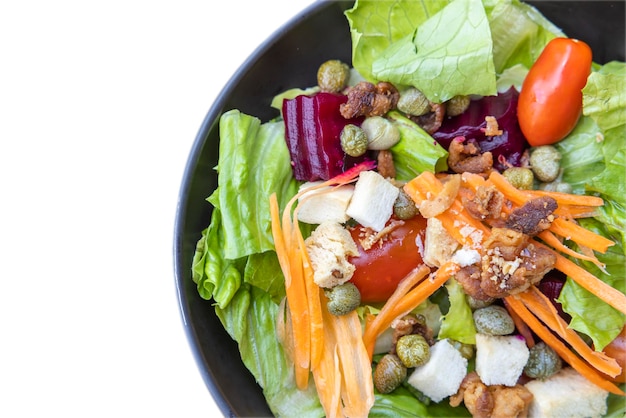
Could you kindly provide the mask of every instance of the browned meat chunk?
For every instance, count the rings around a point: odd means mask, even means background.
[[[491,298],[500,298],[526,290],[530,286],[539,282],[547,272],[553,268],[556,261],[555,255],[549,250],[536,246],[530,242],[530,237],[512,229],[493,227],[491,236],[483,244],[481,263],[465,267],[457,273],[456,278],[467,294],[478,300],[487,300]]]
[[[344,118],[349,119],[361,116],[382,116],[392,109],[396,107],[399,97],[399,92],[393,85],[387,82],[380,82],[375,85],[369,82],[361,81],[347,91],[348,101],[340,106],[340,112]]]
[[[421,315],[417,315],[409,314],[395,321],[392,325],[394,330],[392,338],[392,348],[390,353],[394,354],[397,341],[403,336],[406,335],[417,334],[423,336],[427,343],[432,346],[435,343],[433,330],[428,327],[425,318]]]
[[[417,116],[409,116],[409,118],[419,125],[423,129],[429,134],[431,135],[438,131],[441,126],[443,122],[444,117],[446,113],[446,108],[445,104],[441,103],[434,103],[430,102],[431,112],[426,113],[425,115]]]
[[[386,178],[392,178],[392,179],[396,177],[396,172],[392,152],[388,150],[382,150],[378,152],[377,159],[377,169],[380,175]]]
[[[530,404],[533,398],[532,393],[522,385],[517,385],[510,387],[499,385],[486,385],[482,383],[478,375],[475,371],[468,374],[462,382],[458,392],[450,398],[450,405],[454,407],[460,405],[462,401],[474,418],[523,418],[527,417]]]
[[[501,215],[504,198],[503,194],[495,188],[492,184],[491,186],[479,186],[476,191],[475,195],[473,199],[463,199],[464,206],[473,217],[480,220],[493,219],[498,219]]]
[[[553,213],[558,207],[556,200],[549,196],[545,196],[530,200],[521,207],[513,211],[509,216],[506,222],[506,227],[513,229],[527,235],[533,236],[550,227],[554,217]]]
[[[451,142],[448,150],[449,154],[448,159],[448,164],[451,170],[458,173],[468,172],[478,174],[486,174],[491,171],[493,164],[493,155],[489,152],[482,153],[477,143],[471,142],[467,142],[461,137],[455,139]]]

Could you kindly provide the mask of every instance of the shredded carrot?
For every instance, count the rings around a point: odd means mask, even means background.
[[[610,246],[614,245],[614,242],[583,227],[572,221],[570,221],[560,218],[556,218],[551,224],[549,230],[554,233],[562,237],[600,252],[605,253]]]
[[[526,342],[527,347],[532,348],[535,344],[534,338],[532,332],[528,326],[518,314],[515,310],[513,310],[509,304],[506,299],[502,299],[502,300],[507,311],[513,320],[515,327],[521,336],[523,336]]]
[[[604,269],[605,265],[598,260],[593,253],[589,255],[581,254],[575,251],[568,247],[564,244],[552,233],[548,229],[536,235],[543,240],[547,244],[554,248],[554,249],[578,259],[592,262],[597,265],[600,269]]]
[[[509,296],[505,299],[511,307],[547,345],[554,349],[561,358],[591,382],[608,391],[617,395],[626,396],[626,394],[617,386],[603,377],[593,368],[575,354],[562,342],[544,326],[540,322],[524,305],[521,301],[514,296]]]
[[[626,314],[626,295],[604,282],[588,271],[558,253],[554,252],[556,259],[555,267],[591,293],[622,313]]]
[[[520,293],[518,297],[525,306],[540,320],[554,332],[558,334],[565,342],[593,367],[602,373],[614,377],[620,374],[621,368],[615,359],[608,356],[602,352],[596,351],[590,348],[580,336],[573,329],[568,328],[567,324],[560,316],[553,305],[544,294],[539,291],[535,286],[532,286],[529,291]]]
[[[391,297],[384,305],[376,317],[371,322],[367,321],[363,338],[370,360],[372,359],[376,338],[389,327],[395,319],[407,314],[423,302],[438,289],[459,269],[458,265],[451,262],[440,267],[436,273],[434,279],[422,280],[430,273],[430,269],[424,265],[414,270],[405,277]]]

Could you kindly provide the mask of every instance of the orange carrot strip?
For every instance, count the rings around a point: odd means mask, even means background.
[[[614,308],[626,315],[626,295],[601,280],[586,270],[560,254],[554,252],[556,259],[555,267],[573,280],[587,290]],[[542,245],[538,243],[536,245]]]
[[[387,301],[374,320],[366,324],[363,340],[371,361],[376,338],[390,326],[393,321],[397,318],[407,314],[423,302],[439,288],[453,274],[460,269],[458,265],[449,262],[438,269],[434,279],[429,279],[421,281],[417,286],[407,292],[406,287],[410,288],[415,283],[426,277],[429,273],[430,269],[424,265],[415,270],[404,279],[405,283],[401,283],[392,296],[393,300],[391,298]],[[407,286],[410,282],[411,286]],[[399,287],[404,284],[405,286]]]
[[[529,200],[536,197],[547,196],[553,197],[559,205],[572,205],[596,207],[603,205],[603,199],[593,196],[579,195],[555,192],[551,192],[536,190],[520,190],[515,187],[501,174],[494,170],[488,178],[506,197],[514,203],[521,206]]]
[[[324,326],[323,330],[324,338],[324,355],[316,366],[312,368],[312,372],[318,397],[327,417],[343,417],[341,401],[341,389],[342,381],[339,357],[335,332],[328,326]],[[324,323],[328,322],[327,314],[323,316]]]
[[[560,236],[586,246],[601,253],[605,253],[610,246],[614,245],[614,242],[583,227],[571,221],[560,218],[556,218],[551,224],[549,230],[554,233]]]
[[[542,340],[553,349],[554,349],[561,358],[587,379],[601,388],[618,395],[626,396],[626,394],[621,389],[611,382],[605,379],[594,369],[581,359],[544,326],[540,322],[524,305],[521,301],[514,296],[507,296],[505,299],[511,307],[537,335]]]
[[[575,251],[568,247],[564,244],[554,235],[548,230],[545,230],[540,233],[537,236],[543,240],[547,244],[554,248],[554,249],[578,259],[584,260],[592,262],[598,266],[599,268],[604,269],[605,265],[598,260],[594,255],[589,255],[581,254]]]
[[[561,318],[552,304],[545,295],[538,290],[535,286],[531,286],[530,290],[517,295],[519,299],[535,316],[549,328],[563,339],[574,350],[593,367],[602,373],[614,377],[620,374],[621,368],[615,359],[610,357],[603,353],[591,349],[573,329],[569,328],[567,323]]]
[[[513,310],[509,304],[506,299],[502,299],[502,300],[507,311],[513,320],[514,324],[520,335],[524,337],[527,347],[532,348],[535,344],[534,338],[532,332],[528,326],[518,314]]]

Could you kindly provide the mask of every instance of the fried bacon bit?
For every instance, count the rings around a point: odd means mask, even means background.
[[[490,236],[483,242],[482,257],[480,263],[465,267],[455,276],[457,280],[469,295],[478,300],[486,300],[490,298],[500,298],[521,292],[540,281],[547,272],[553,269],[556,261],[555,255],[549,250],[536,246],[529,242],[530,237],[512,229],[494,227]]]
[[[395,354],[395,347],[397,342],[402,336],[414,334],[422,335],[428,344],[431,346],[435,343],[433,330],[429,328],[423,315],[416,315],[410,314],[392,321],[391,328],[393,329],[391,354]]]
[[[396,172],[392,152],[388,150],[382,150],[378,152],[377,159],[377,169],[380,175],[386,178],[396,179]]]
[[[513,229],[527,235],[533,236],[549,228],[555,217],[554,212],[559,206],[554,198],[547,196],[543,196],[538,198],[532,199],[527,202],[521,207],[512,211],[506,222],[506,227]]]
[[[404,221],[400,220],[392,219],[381,231],[377,232],[370,228],[362,227],[359,235],[359,242],[364,250],[369,250],[377,243],[382,246],[384,239],[392,232],[400,226],[404,225]]]
[[[485,385],[480,379],[477,372],[473,371],[467,375],[462,382],[458,392],[454,395],[450,397],[450,405],[453,407],[459,406],[462,401],[474,418],[504,417],[509,418],[523,418],[527,417],[530,404],[533,398],[532,394],[525,386],[518,384],[512,387],[508,387],[503,385]]]
[[[443,188],[439,194],[432,199],[425,200],[420,204],[419,209],[422,216],[426,218],[431,218],[440,214],[449,208],[456,198],[460,188],[461,182],[461,176],[457,174],[458,175],[451,175],[447,177],[447,181],[443,184]]]
[[[495,136],[502,135],[503,131],[499,129],[499,126],[497,121],[495,117],[491,116],[486,116],[485,119],[486,123],[486,127],[484,128],[483,129],[485,136]]]
[[[486,186],[481,185],[477,187],[475,195],[472,199],[463,198],[463,204],[465,208],[474,218],[482,220],[491,219],[499,219],[501,214],[504,201],[504,196],[494,185]]]
[[[477,143],[473,142],[466,142],[464,137],[456,137],[450,144],[449,149],[448,164],[451,170],[457,173],[467,172],[486,175],[490,172],[493,166],[493,156],[491,152],[486,152],[482,153]]]
[[[446,113],[446,107],[444,103],[436,103],[430,102],[431,112],[425,114],[420,116],[409,116],[409,118],[417,124],[429,134],[431,135],[438,131],[442,124]]]
[[[344,118],[349,119],[361,116],[381,116],[385,114],[390,110],[396,107],[399,97],[399,92],[391,83],[385,82],[380,82],[375,85],[369,82],[362,81],[347,90],[348,101],[340,106],[340,112]]]

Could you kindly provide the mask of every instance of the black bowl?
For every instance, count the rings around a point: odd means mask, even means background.
[[[215,313],[212,303],[201,298],[191,278],[191,266],[196,244],[201,235],[201,231],[209,225],[212,206],[205,200],[217,186],[216,166],[218,157],[218,120],[222,113],[231,109],[237,109],[266,121],[278,115],[268,104],[275,95],[289,88],[316,85],[316,68],[327,59],[351,60],[351,42],[348,24],[343,12],[352,6],[352,2],[323,1],[313,4],[273,34],[237,71],[222,91],[205,118],[193,145],[183,177],[175,223],[174,251],[175,277],[182,318],[193,353],[207,387],[225,416],[272,416],[261,390],[241,361],[237,345],[225,331]],[[569,36],[585,40],[593,49],[595,62],[603,63],[613,60],[623,61],[625,53],[624,1],[529,1]]]

